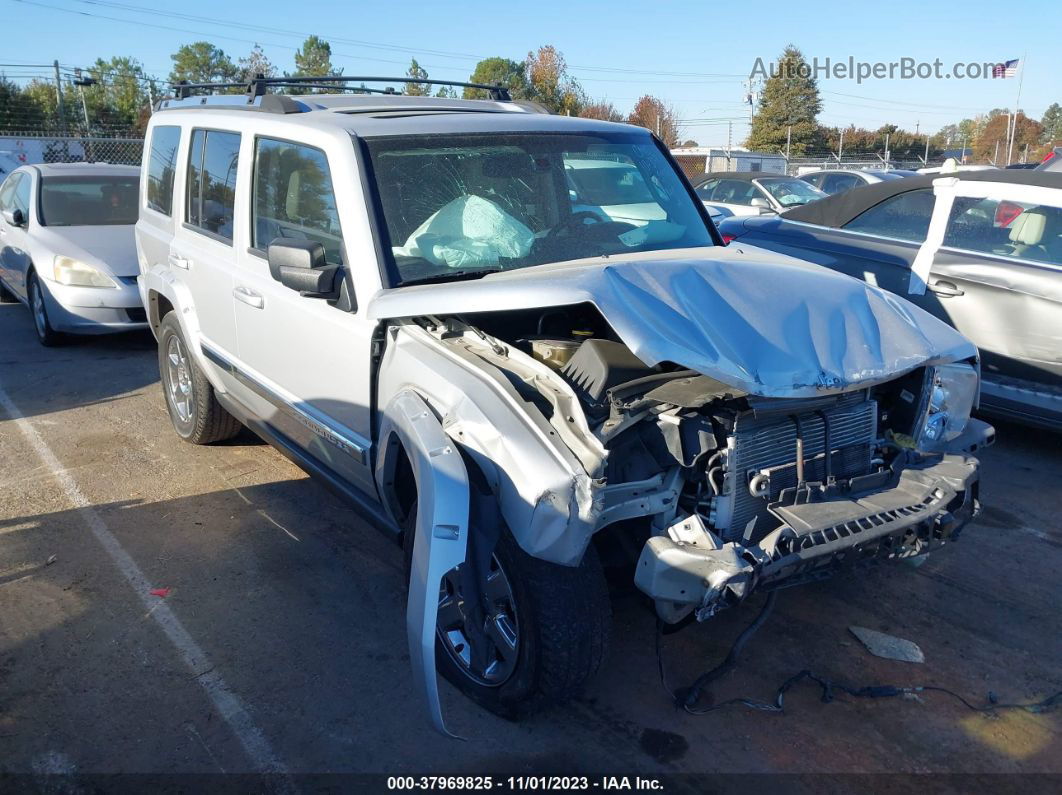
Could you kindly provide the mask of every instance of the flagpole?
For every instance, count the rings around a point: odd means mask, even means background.
[[[1019,110],[1021,91],[1026,63],[1027,53],[1023,53],[1022,59],[1019,63],[1019,80],[1013,118],[1011,133],[1009,137],[1007,153],[1007,165],[1011,165],[1013,148],[1016,136],[1017,116]]]

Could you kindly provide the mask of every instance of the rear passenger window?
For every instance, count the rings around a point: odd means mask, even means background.
[[[187,223],[228,241],[232,241],[236,181],[240,140],[240,135],[236,133],[203,130],[195,129],[192,133],[188,170],[187,189]]]
[[[843,229],[907,241],[920,243],[925,241],[934,205],[934,197],[931,189],[925,188],[908,191],[891,197],[870,208],[844,225]]]
[[[316,241],[323,245],[328,264],[342,264],[342,236],[326,154],[316,148],[272,139],[260,138],[256,140],[252,231],[254,248],[264,251],[275,238],[285,238]]]
[[[150,155],[148,163],[146,203],[147,207],[168,216],[172,215],[172,198],[177,152],[180,136],[180,128],[176,126],[158,126],[153,129],[149,149]]]

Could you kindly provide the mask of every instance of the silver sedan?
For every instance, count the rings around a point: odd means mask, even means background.
[[[136,281],[139,270],[134,237],[140,169],[130,166],[79,163],[27,165],[14,170],[0,186],[0,302],[21,301],[31,309],[38,338],[46,347],[60,343],[65,333],[98,334],[148,328]]]

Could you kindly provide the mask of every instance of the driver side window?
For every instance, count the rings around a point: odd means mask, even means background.
[[[13,199],[15,190],[22,178],[22,173],[17,173],[9,176],[0,186],[0,210],[6,210],[13,209]]]
[[[328,162],[324,152],[312,147],[275,139],[257,138],[255,148],[252,232],[252,247],[262,251],[277,237],[320,242],[324,248],[327,263],[337,265],[343,265],[343,239]]]

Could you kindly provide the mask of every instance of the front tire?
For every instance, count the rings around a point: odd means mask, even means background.
[[[175,431],[184,440],[193,444],[208,444],[233,437],[241,430],[241,424],[221,406],[208,379],[190,353],[175,312],[170,312],[162,320],[158,336],[160,377],[169,414]]]
[[[46,347],[53,347],[61,344],[64,340],[63,335],[53,329],[47,313],[47,307],[42,287],[36,273],[31,271],[27,278],[27,289],[30,309],[33,317],[35,331],[40,344]]]
[[[589,545],[579,566],[563,566],[532,557],[521,548],[507,528],[503,528],[488,573],[487,596],[496,615],[487,619],[482,629],[494,647],[489,668],[477,671],[471,666],[472,646],[462,622],[466,619],[460,587],[459,567],[445,576],[439,593],[440,604],[436,642],[436,664],[438,672],[474,701],[494,713],[513,721],[575,697],[600,666],[607,651],[612,613],[605,579],[595,548]],[[415,509],[407,522],[405,545],[408,574],[415,531]]]

